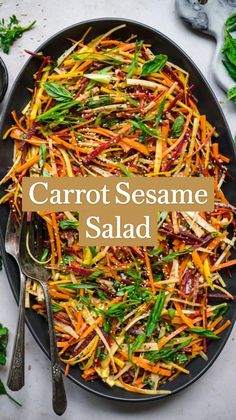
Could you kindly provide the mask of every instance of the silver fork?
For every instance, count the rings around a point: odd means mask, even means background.
[[[25,349],[24,351],[25,343],[25,294],[26,278],[20,268],[19,263],[19,226],[15,220],[14,215],[10,210],[7,224],[5,236],[5,248],[6,252],[12,256],[16,261],[19,268],[20,274],[20,286],[19,307],[19,311],[18,320],[12,356],[8,378],[7,384],[9,388],[13,391],[17,391],[21,389],[24,385],[25,357]]]
[[[27,219],[26,213],[23,215],[22,220],[20,235],[19,260],[20,267],[25,276],[30,278],[39,282],[44,292],[47,315],[49,334],[51,360],[52,380],[52,387],[53,397],[52,399],[54,412],[59,415],[61,415],[66,411],[67,402],[61,369],[57,349],[54,329],[53,316],[49,291],[48,285],[49,271],[45,266],[37,264],[29,255],[26,244],[27,240],[32,254],[38,259],[43,247],[43,241],[45,237],[44,227],[41,218],[36,213],[32,213],[32,218],[30,222]]]

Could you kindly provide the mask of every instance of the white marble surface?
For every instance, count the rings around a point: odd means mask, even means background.
[[[9,16],[15,13],[25,23],[36,18],[37,24],[34,30],[24,34],[23,38],[17,41],[8,56],[4,55],[4,59],[8,68],[11,85],[26,59],[23,49],[33,50],[48,37],[66,26],[86,19],[105,16],[116,17],[127,17],[150,25],[166,34],[180,45],[191,57],[203,72],[213,88],[219,100],[224,99],[224,94],[217,87],[211,75],[210,66],[215,46],[213,41],[197,35],[187,30],[174,14],[174,0],[87,0],[83,2],[79,0],[8,0],[0,2],[0,18]],[[236,410],[236,365],[235,356],[236,350],[235,327],[230,338],[221,355],[210,370],[196,383],[181,393],[162,401],[142,404],[123,404],[104,400],[90,394],[66,380],[66,386],[68,398],[68,409],[62,419],[92,420],[97,415],[100,420],[117,419],[130,419],[195,420],[234,420]],[[14,396],[23,403],[23,408],[18,408],[5,397],[0,395],[0,420],[24,420],[56,419],[51,407],[51,391],[49,362],[35,342],[30,333],[26,330],[26,386]],[[8,355],[10,355],[12,346],[17,316],[17,308],[6,279],[4,271],[0,275],[0,321],[9,327],[10,339]],[[232,104],[226,104],[223,108],[233,134],[236,134],[235,114],[236,110]],[[6,380],[7,368],[1,368],[1,378]]]

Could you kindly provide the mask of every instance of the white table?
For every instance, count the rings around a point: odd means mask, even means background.
[[[210,67],[214,46],[214,42],[189,31],[176,16],[174,10],[174,0],[98,0],[88,0],[84,1],[74,0],[7,0],[0,3],[0,17],[8,17],[14,13],[25,23],[37,19],[37,25],[34,30],[25,33],[22,39],[18,40],[12,48],[10,54],[3,57],[8,68],[10,79],[10,86],[27,58],[24,49],[34,50],[46,39],[64,27],[86,19],[106,16],[130,18],[145,23],[158,29],[177,42],[190,56],[203,72],[213,88],[219,100],[224,100],[224,93],[218,89],[211,75]],[[65,380],[68,399],[68,408],[66,414],[61,418],[68,419],[91,420],[98,416],[99,420],[132,419],[193,420],[231,420],[235,418],[236,404],[236,365],[235,358],[236,350],[235,327],[230,338],[218,360],[202,378],[186,390],[174,396],[162,401],[142,404],[127,404],[117,403],[99,398],[81,389],[68,380]],[[28,420],[47,420],[56,418],[51,409],[51,395],[50,364],[27,329],[26,334],[26,386],[14,396],[23,403],[23,408],[19,409],[4,396],[0,396],[0,419],[5,420],[21,419]],[[12,295],[4,271],[0,275],[0,321],[8,327],[10,332],[10,340],[8,353],[10,357],[12,347],[17,316],[17,307]],[[236,134],[235,114],[236,108],[231,104],[226,104],[223,108],[233,134]],[[1,376],[6,382],[7,368],[1,368]]]

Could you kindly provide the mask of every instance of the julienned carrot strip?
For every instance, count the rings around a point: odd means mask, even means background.
[[[65,374],[65,376],[68,376],[69,375],[70,365],[68,362],[66,365]]]
[[[150,262],[146,248],[144,248],[145,261],[146,263],[147,271],[151,287],[152,290],[154,294],[156,293],[154,281],[152,272],[152,268]]]
[[[200,116],[200,120],[201,136],[201,141],[204,145],[205,144],[206,138],[206,115],[202,115]]]
[[[219,266],[212,266],[211,268],[211,272],[218,271],[224,268],[229,267],[236,264],[236,259],[232,259],[232,260],[227,261],[218,265]]]
[[[90,376],[96,372],[94,368],[89,368],[85,370],[84,371],[82,375],[82,376],[85,380]]]
[[[36,310],[41,309],[43,309],[43,306],[39,304],[34,304],[33,306],[32,304],[32,309]]]
[[[39,161],[39,156],[37,153],[36,155],[20,166],[21,167],[16,168],[16,173],[20,173],[27,170],[31,167],[36,163]]]
[[[207,327],[209,329],[214,330],[214,329],[218,323],[222,321],[224,319],[222,318],[224,317],[220,316],[218,317],[214,320],[215,321],[209,323]]]
[[[229,320],[227,320],[223,325],[213,332],[217,335],[220,334],[222,332],[226,329],[231,325],[231,321]]]
[[[124,137],[119,142],[119,144],[123,144],[124,143],[134,149],[138,151],[146,156],[150,153],[149,152],[147,148],[144,144],[138,142],[130,138]]]
[[[55,298],[59,298],[65,300],[70,299],[70,295],[67,294],[54,291],[50,291],[50,295]]]
[[[161,368],[159,365],[154,365],[150,364],[148,360],[140,357],[132,356],[131,355],[131,360],[138,366],[142,368],[147,371],[154,373],[158,373],[164,376],[171,376],[171,374],[170,370]],[[122,356],[126,359],[128,359],[128,354],[124,352],[121,352]]]
[[[187,317],[183,312],[179,303],[175,301],[174,300],[174,304],[177,311],[180,317],[185,324],[188,325],[189,328],[193,328],[194,325],[193,324],[190,318]]]
[[[100,316],[100,317],[97,318],[92,325],[91,325],[84,331],[80,337],[80,339],[84,339],[85,338],[100,324],[103,319],[104,318]]]
[[[205,273],[204,272],[203,265],[200,257],[197,251],[196,250],[192,252],[192,259],[196,267],[201,274]]]
[[[188,328],[187,326],[182,326],[180,327],[176,330],[167,336],[165,336],[158,341],[158,349],[159,349],[166,345],[171,339],[175,337],[182,332]]]

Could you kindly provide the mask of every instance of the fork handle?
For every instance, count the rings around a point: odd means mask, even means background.
[[[53,396],[52,400],[54,412],[58,415],[62,415],[65,411],[67,406],[67,402],[62,373],[61,369],[57,350],[56,339],[54,330],[53,311],[52,313],[51,301],[47,284],[41,283],[44,292],[48,323],[49,334],[50,346],[51,359],[52,381],[52,388]]]
[[[20,288],[19,307],[19,311],[17,327],[15,339],[9,373],[7,383],[8,388],[13,391],[17,391],[21,389],[24,385],[25,375],[25,353],[24,349],[25,345],[25,298],[26,278],[23,273],[20,272]]]

